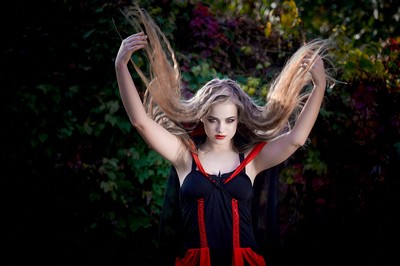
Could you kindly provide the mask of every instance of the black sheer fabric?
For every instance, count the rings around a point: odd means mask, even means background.
[[[159,241],[158,245],[159,253],[159,261],[167,266],[174,265],[175,259],[179,254],[182,249],[182,228],[183,230],[182,214],[180,206],[179,195],[180,185],[177,173],[174,167],[172,166],[168,177],[160,220]]]

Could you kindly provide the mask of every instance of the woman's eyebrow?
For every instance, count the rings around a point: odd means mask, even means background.
[[[210,118],[219,120],[220,119],[214,116],[210,115],[206,118]],[[229,117],[224,118],[226,119],[235,119],[238,117],[236,116],[231,116]]]

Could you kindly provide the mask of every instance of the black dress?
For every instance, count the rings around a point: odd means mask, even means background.
[[[172,266],[173,254],[176,254],[175,265],[216,265],[220,266],[231,265],[234,260],[236,265],[266,265],[254,235],[252,218],[253,188],[251,181],[244,170],[245,165],[254,158],[265,143],[259,143],[246,158],[240,153],[240,166],[234,171],[217,175],[210,175],[205,172],[196,154],[193,154],[192,169],[179,190],[179,180],[169,180],[169,186],[175,193],[179,191],[179,198],[167,199],[171,202],[163,202],[175,206],[174,211],[169,210],[169,215],[176,215],[174,220],[162,220],[162,225],[163,234],[174,233],[175,237],[172,242],[164,243],[164,250],[171,254],[169,262]],[[172,245],[177,248],[171,249]],[[165,249],[166,245],[170,248]]]

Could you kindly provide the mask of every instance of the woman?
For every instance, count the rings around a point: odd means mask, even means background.
[[[181,94],[181,79],[179,69],[173,52],[165,36],[145,11],[138,8],[125,14],[138,32],[123,40],[115,61],[116,74],[122,100],[131,122],[151,148],[157,152],[172,164],[179,179],[180,192],[180,202],[183,224],[184,239],[181,253],[177,255],[174,265],[265,265],[264,259],[260,254],[253,232],[251,218],[251,206],[254,179],[259,173],[284,161],[305,143],[318,115],[329,76],[326,72],[322,58],[328,42],[317,40],[309,43],[300,48],[289,60],[270,88],[265,106],[259,106],[246,94],[234,80],[216,78],[208,82],[190,99],[184,99]],[[149,61],[150,69],[150,79],[131,61],[132,53],[144,50]],[[143,103],[135,86],[128,68],[130,60],[147,88]],[[313,86],[312,90],[303,90],[309,83]]]

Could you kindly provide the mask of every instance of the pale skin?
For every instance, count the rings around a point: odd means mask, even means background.
[[[115,62],[117,80],[123,103],[132,124],[151,147],[175,167],[181,184],[187,175],[191,171],[192,159],[190,152],[179,138],[169,132],[147,115],[128,68],[128,64],[133,53],[147,46],[147,36],[141,32],[132,35],[123,40],[119,49]],[[310,69],[314,88],[294,126],[290,131],[268,142],[259,153],[245,168],[247,174],[253,183],[258,173],[279,164],[284,161],[305,143],[317,118],[325,92],[326,84],[326,78],[324,64],[321,58],[318,58]],[[206,172],[210,174],[227,173],[232,171],[240,164],[237,152],[233,148],[232,139],[236,131],[238,122],[238,112],[236,106],[230,101],[214,104],[207,116],[201,118],[207,137],[205,143],[198,148],[199,158]],[[311,53],[306,58],[299,67],[307,67]]]

